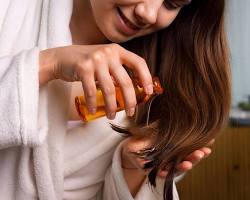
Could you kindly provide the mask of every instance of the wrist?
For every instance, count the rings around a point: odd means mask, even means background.
[[[54,74],[55,60],[55,54],[53,49],[48,49],[46,50],[40,51],[39,58],[39,85],[41,86],[45,84],[54,79]]]

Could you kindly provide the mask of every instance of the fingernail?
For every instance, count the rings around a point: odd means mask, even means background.
[[[202,159],[204,156],[205,155],[201,153],[199,154],[198,155],[199,159]]]
[[[151,94],[153,93],[153,87],[151,83],[150,85],[146,86],[146,91],[145,92],[150,95]]]
[[[211,149],[207,149],[207,153],[208,155],[213,151]]]
[[[96,112],[96,108],[91,108],[90,107],[89,112],[94,115]]]
[[[204,157],[208,157],[211,153],[212,152],[211,149],[207,149],[206,153],[205,153]]]
[[[127,110],[127,115],[129,116],[133,116],[135,112],[135,108],[131,108]]]
[[[116,114],[115,112],[113,113],[108,114],[108,118],[110,119],[114,119]]]

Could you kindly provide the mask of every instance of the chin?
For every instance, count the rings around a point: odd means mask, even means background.
[[[130,36],[126,36],[118,32],[116,32],[112,34],[109,31],[106,35],[105,33],[105,36],[109,41],[116,43],[123,43],[136,38],[141,37],[152,34],[154,32],[149,31],[148,32],[142,33],[137,34],[129,37]]]
[[[132,38],[118,37],[113,37],[108,40],[114,43],[123,43],[128,41],[132,39]]]
[[[123,35],[119,33],[112,34],[108,33],[110,34],[105,34],[106,38],[110,41],[114,43],[123,43],[128,41],[134,38],[132,37],[128,37]]]

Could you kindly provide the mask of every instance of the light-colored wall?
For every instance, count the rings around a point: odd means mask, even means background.
[[[229,44],[231,51],[231,60],[233,79],[233,105],[236,105],[239,101],[246,100],[247,95],[250,95],[250,0],[226,0],[228,4],[227,27],[228,33]]]

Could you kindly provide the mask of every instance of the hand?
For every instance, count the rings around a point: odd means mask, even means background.
[[[178,173],[177,171],[177,175],[179,175],[186,172],[190,170],[195,166],[203,159],[207,157],[211,154],[212,151],[210,147],[215,141],[214,139],[210,141],[207,146],[193,152],[185,158],[185,160],[180,163],[177,167]],[[161,170],[158,175],[159,177],[164,178],[166,177],[167,173],[167,171],[165,170]]]
[[[122,157],[122,164],[124,169],[137,169],[146,175],[147,175],[150,170],[144,170],[143,167],[146,162],[146,161],[130,153],[131,152],[135,152],[145,148],[149,146],[150,144],[150,140],[149,138],[145,139],[140,139],[133,137],[127,139],[127,141],[123,144]],[[210,141],[207,147],[204,147],[191,153],[191,154],[186,157],[186,159],[177,166],[178,174],[189,171],[203,159],[211,154],[211,148],[209,148],[214,142],[216,140],[211,140],[213,141]],[[159,171],[158,175],[161,179],[166,177],[168,172],[166,170],[163,170]]]
[[[81,81],[83,88],[88,109],[93,115],[96,111],[96,80],[104,95],[106,115],[111,119],[114,119],[117,107],[116,102],[114,81],[118,84],[122,91],[127,115],[132,116],[135,111],[135,107],[137,103],[134,88],[130,78],[123,66],[125,66],[133,70],[137,76],[144,90],[148,94],[152,94],[153,90],[152,78],[145,60],[137,55],[123,48],[117,44],[107,44],[103,45],[87,45],[77,46],[77,45],[48,49],[40,52],[40,74],[39,72],[40,83],[47,82],[54,79],[59,79],[70,82],[77,81]]]

